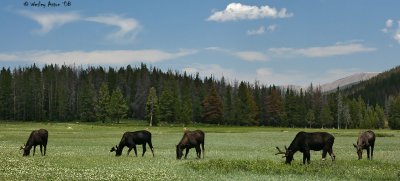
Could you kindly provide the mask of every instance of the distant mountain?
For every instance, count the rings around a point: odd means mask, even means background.
[[[368,80],[378,75],[380,73],[374,72],[368,72],[366,73],[359,73],[348,76],[335,81],[334,82],[328,83],[321,85],[321,88],[322,92],[328,92],[335,91],[338,87],[341,89],[346,88],[352,85],[359,83],[359,82]]]

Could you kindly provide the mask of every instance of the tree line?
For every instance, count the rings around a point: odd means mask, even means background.
[[[202,123],[225,125],[260,126],[348,128],[382,128],[389,126],[396,129],[400,128],[400,95],[387,97],[384,106],[377,103],[372,105],[361,96],[355,97],[338,90],[334,93],[324,94],[319,87],[311,85],[307,88],[298,90],[273,86],[262,85],[257,82],[252,83],[241,81],[226,81],[224,77],[218,80],[213,77],[200,78],[199,74],[193,75],[170,71],[164,72],[159,69],[142,64],[137,67],[126,66],[118,68],[108,67],[80,67],[54,64],[46,65],[40,68],[36,64],[25,67],[19,67],[12,69],[3,67],[0,72],[0,120],[37,121],[70,121],[74,120],[87,121],[117,122],[121,119],[147,119],[152,126],[161,123],[177,123],[181,124]]]

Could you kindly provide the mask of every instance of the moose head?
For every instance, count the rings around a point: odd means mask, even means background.
[[[181,159],[183,155],[183,148],[180,147],[180,145],[176,145],[176,157],[177,159]]]
[[[356,149],[357,150],[358,160],[361,160],[362,158],[362,151],[363,153],[362,149],[363,147],[364,146],[360,145],[353,144],[353,145]]]
[[[286,159],[285,163],[288,164],[289,164],[294,160],[293,158],[294,152],[290,150],[285,146],[284,145],[285,151],[284,153],[279,147],[277,147],[275,148],[279,151],[276,153],[275,154],[275,155],[282,154],[283,154],[285,155],[281,157],[283,158],[287,158]]]
[[[122,149],[121,151],[117,145],[116,146],[111,148],[110,152],[114,152],[115,151],[116,152],[116,156],[120,156],[122,153]]]

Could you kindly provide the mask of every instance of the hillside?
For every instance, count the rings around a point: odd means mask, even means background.
[[[386,100],[391,96],[397,96],[400,92],[400,66],[399,66],[392,69],[379,74],[376,76],[366,81],[362,81],[361,83],[353,85],[343,90],[344,94],[351,98],[356,98],[360,96],[365,100],[365,102],[371,105],[375,105],[376,103],[382,106],[384,105]]]

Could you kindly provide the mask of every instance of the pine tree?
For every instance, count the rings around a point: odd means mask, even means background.
[[[266,98],[266,102],[267,108],[268,118],[270,125],[275,126],[286,126],[288,125],[283,122],[284,120],[284,108],[283,101],[278,89],[274,86],[272,87],[270,87],[270,92],[269,94]]]
[[[330,106],[326,104],[325,106],[324,104],[321,114],[321,123],[320,123],[322,127],[322,128],[327,127],[331,127],[333,125],[333,121],[334,119],[332,115],[331,114]]]
[[[158,99],[156,91],[157,90],[153,87],[151,87],[149,91],[146,103],[146,120],[150,121],[149,122],[149,126],[157,125],[158,113]]]
[[[103,82],[101,85],[98,95],[98,98],[96,104],[96,114],[97,120],[101,120],[103,124],[106,120],[109,116],[108,112],[108,108],[110,103],[110,96],[108,86],[108,84]]]
[[[311,109],[309,109],[307,113],[305,118],[307,122],[308,125],[309,123],[309,127],[312,128],[312,125],[316,124],[315,123],[315,115],[313,110]]]
[[[203,119],[206,123],[217,124],[221,124],[223,119],[223,104],[221,99],[216,90],[215,86],[212,86],[208,96],[206,97],[205,98],[202,103],[202,108],[203,112],[202,115]]]
[[[167,85],[162,92],[159,101],[159,120],[162,122],[167,122],[171,123],[175,121],[175,99],[177,99],[173,96],[171,91],[169,87]]]
[[[95,106],[96,100],[95,91],[93,85],[89,79],[88,77],[81,82],[81,85],[78,96],[78,110],[79,118],[83,121],[95,121],[96,119]]]
[[[400,129],[400,95],[393,97],[391,97],[389,101],[390,103],[390,111],[388,117],[388,122],[391,129]]]
[[[224,109],[224,123],[227,124],[233,124],[234,120],[234,112],[232,96],[232,87],[229,85],[227,85],[225,96]]]
[[[343,107],[342,114],[342,118],[341,120],[342,124],[345,124],[345,129],[348,129],[349,126],[352,121],[351,118],[350,109],[348,104],[345,104]]]
[[[13,96],[12,79],[12,75],[10,69],[8,69],[2,68],[1,72],[0,73],[0,120],[10,120],[13,118],[12,111],[13,113],[12,107],[13,109]]]
[[[256,119],[258,113],[258,109],[253,97],[253,96],[250,91],[248,85],[245,84],[247,83],[241,82],[238,89],[237,99],[236,104],[237,112],[237,116],[236,116],[238,120],[241,125],[258,125],[258,123]]]
[[[110,101],[108,109],[108,114],[110,115],[111,119],[116,120],[118,124],[120,120],[121,119],[127,117],[128,107],[124,99],[122,92],[119,88],[116,88],[113,92],[110,98]]]

